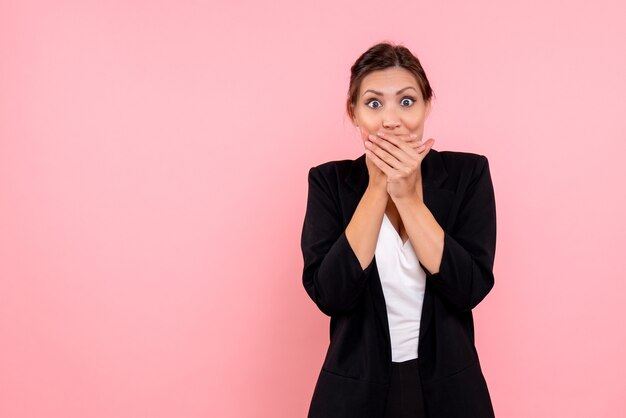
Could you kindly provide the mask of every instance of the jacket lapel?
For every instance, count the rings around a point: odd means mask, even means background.
[[[454,196],[454,191],[443,188],[443,184],[448,175],[439,152],[431,148],[421,164],[423,192],[424,202],[442,228],[447,229],[446,224],[449,212]],[[349,187],[341,194],[344,222],[346,227],[353,215],[359,202],[367,188],[369,177],[364,153],[358,158],[352,161],[350,168],[344,180]],[[373,287],[375,299],[374,304],[379,319],[384,329],[388,330],[388,321],[382,288],[377,268],[372,278],[375,282]],[[420,324],[419,343],[420,344],[431,322],[433,306],[432,295],[429,284],[427,279]],[[389,331],[386,336],[389,338]],[[373,262],[376,262],[375,256]]]

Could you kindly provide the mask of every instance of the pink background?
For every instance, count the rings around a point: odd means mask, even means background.
[[[331,159],[357,158],[363,152],[357,133],[343,112],[350,65],[369,46],[384,39],[405,44],[422,60],[437,96],[424,135],[436,138],[435,149],[475,152],[489,157],[498,210],[498,239],[495,264],[496,286],[475,311],[476,343],[498,417],[624,417],[625,336],[626,153],[626,32],[623,1],[455,2],[293,1],[262,2],[134,1],[0,1],[0,8],[0,416],[9,418],[46,417],[304,417],[328,342],[328,320],[308,298],[301,284],[302,257],[299,242],[306,201],[308,168]]]

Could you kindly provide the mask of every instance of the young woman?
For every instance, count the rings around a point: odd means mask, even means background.
[[[330,317],[330,343],[311,400],[308,418],[415,418],[494,417],[494,412],[475,346],[472,311],[494,286],[493,266],[496,240],[496,211],[493,187],[487,158],[480,154],[432,149],[434,139],[423,141],[424,124],[431,109],[433,92],[419,60],[405,47],[381,42],[363,53],[352,66],[346,111],[361,134],[365,153],[356,159],[326,162],[310,169],[308,176],[309,191],[301,241],[304,260],[303,283],[307,293],[323,313]]]

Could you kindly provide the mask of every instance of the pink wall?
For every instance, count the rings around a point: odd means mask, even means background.
[[[384,39],[405,44],[423,61],[437,98],[424,135],[436,138],[435,149],[476,152],[488,156],[497,198],[498,228],[495,289],[475,311],[477,345],[498,417],[621,417],[624,413],[625,294],[626,132],[626,34],[623,1],[459,2],[320,1],[307,3],[284,1],[216,3],[161,1],[0,1],[0,416],[9,418],[140,417],[304,417],[328,340],[328,320],[308,298],[301,284],[302,257],[299,246],[309,167],[333,159],[355,158],[363,152],[357,134],[342,111],[351,63],[369,46]]]

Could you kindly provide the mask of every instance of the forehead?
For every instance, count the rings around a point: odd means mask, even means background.
[[[392,67],[382,70],[377,70],[370,73],[363,78],[360,90],[372,89],[383,92],[395,94],[398,89],[403,87],[412,86],[419,90],[417,82],[413,74],[404,68],[398,67]]]

